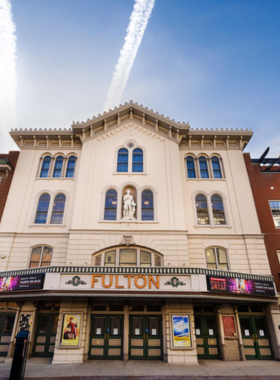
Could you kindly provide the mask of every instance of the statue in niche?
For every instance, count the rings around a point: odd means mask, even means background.
[[[130,190],[127,190],[126,193],[123,198],[123,218],[126,219],[135,219],[135,216],[134,218],[136,204],[134,201],[133,197],[130,193]]]

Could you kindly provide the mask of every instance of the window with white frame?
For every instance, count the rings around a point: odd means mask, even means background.
[[[52,254],[53,250],[51,247],[45,246],[39,246],[32,249],[30,261],[29,266],[29,268],[42,267],[50,266],[51,264]]]
[[[214,155],[210,157],[205,155],[201,156],[195,156],[191,154],[186,156],[185,161],[186,159],[186,171],[188,179],[198,179],[202,180],[207,179],[221,179],[225,178],[221,157],[218,155]]]
[[[154,220],[154,211],[153,192],[150,190],[146,190],[142,191],[142,208],[141,212],[142,216],[141,220]]]
[[[225,213],[223,197],[218,194],[214,194],[210,196],[205,194],[197,194],[195,197],[196,220],[198,226],[216,226],[214,227],[223,226],[227,226],[228,224]],[[211,207],[208,206],[211,205]]]
[[[272,216],[274,223],[274,224],[276,228],[280,228],[280,201],[269,201],[270,208],[271,210]]]
[[[116,190],[112,189],[110,189],[106,192],[105,199],[104,219],[105,220],[116,220],[117,214],[117,194]]]
[[[144,172],[144,150],[138,146],[135,142],[129,141],[123,147],[119,148],[117,152],[117,156],[116,173],[140,174]]]
[[[65,194],[61,193],[57,194],[55,197],[51,197],[49,193],[43,193],[39,198],[37,206],[34,224],[44,224],[44,225],[48,224],[59,225],[63,224],[66,199]]]
[[[157,266],[162,266],[163,264],[161,255],[157,253],[144,249],[136,247],[129,248],[127,247],[119,247],[100,253],[93,255],[93,266],[118,266],[133,267],[140,266],[144,267]]]
[[[73,178],[74,176],[77,157],[73,154],[67,157],[62,154],[55,156],[48,155],[41,157],[38,177],[41,178],[55,179],[59,178],[62,179],[69,178]]]
[[[206,258],[207,268],[212,269],[227,270],[225,271],[229,270],[229,266],[228,259],[227,251],[225,249],[217,247],[211,247],[207,249],[206,250]]]

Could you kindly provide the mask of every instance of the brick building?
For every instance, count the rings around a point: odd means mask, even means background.
[[[0,154],[0,223],[1,221],[8,194],[10,188],[14,173],[14,170],[16,166],[19,154],[19,151],[11,151],[7,154]]]
[[[272,273],[274,277],[279,297],[280,297],[280,166],[279,168],[280,158],[266,158],[267,150],[259,159],[251,159],[250,154],[245,152],[244,156],[246,165],[256,205],[258,215],[261,227],[261,231],[265,234],[264,238],[269,261]]]

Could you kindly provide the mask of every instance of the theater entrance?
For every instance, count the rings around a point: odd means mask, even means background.
[[[15,314],[13,313],[4,313],[0,314],[0,343],[1,341],[0,350],[0,356],[7,356],[10,342],[13,330],[15,318]]]
[[[40,313],[38,317],[38,322],[36,332],[34,348],[33,353],[34,356],[47,357],[52,357],[54,352],[55,342],[57,332],[58,320],[58,314],[50,313]]]
[[[258,359],[269,360],[273,359],[271,348],[270,338],[267,323],[265,316],[239,316],[241,329],[244,348],[245,355],[247,360]]]
[[[162,316],[142,316],[144,315],[139,316],[130,316],[129,337],[129,359],[162,360]]]
[[[119,360],[123,359],[123,315],[92,315],[91,320],[91,330],[89,352],[89,359],[108,359],[112,360],[114,359]]]
[[[198,359],[219,359],[220,357],[219,353],[218,338],[216,319],[215,315],[195,315],[195,329],[196,337],[197,353]]]

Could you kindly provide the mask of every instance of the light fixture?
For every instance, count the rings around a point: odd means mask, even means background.
[[[149,204],[149,201],[144,201],[144,204],[147,205]]]
[[[112,201],[112,203],[114,206],[117,202],[116,201]]]

